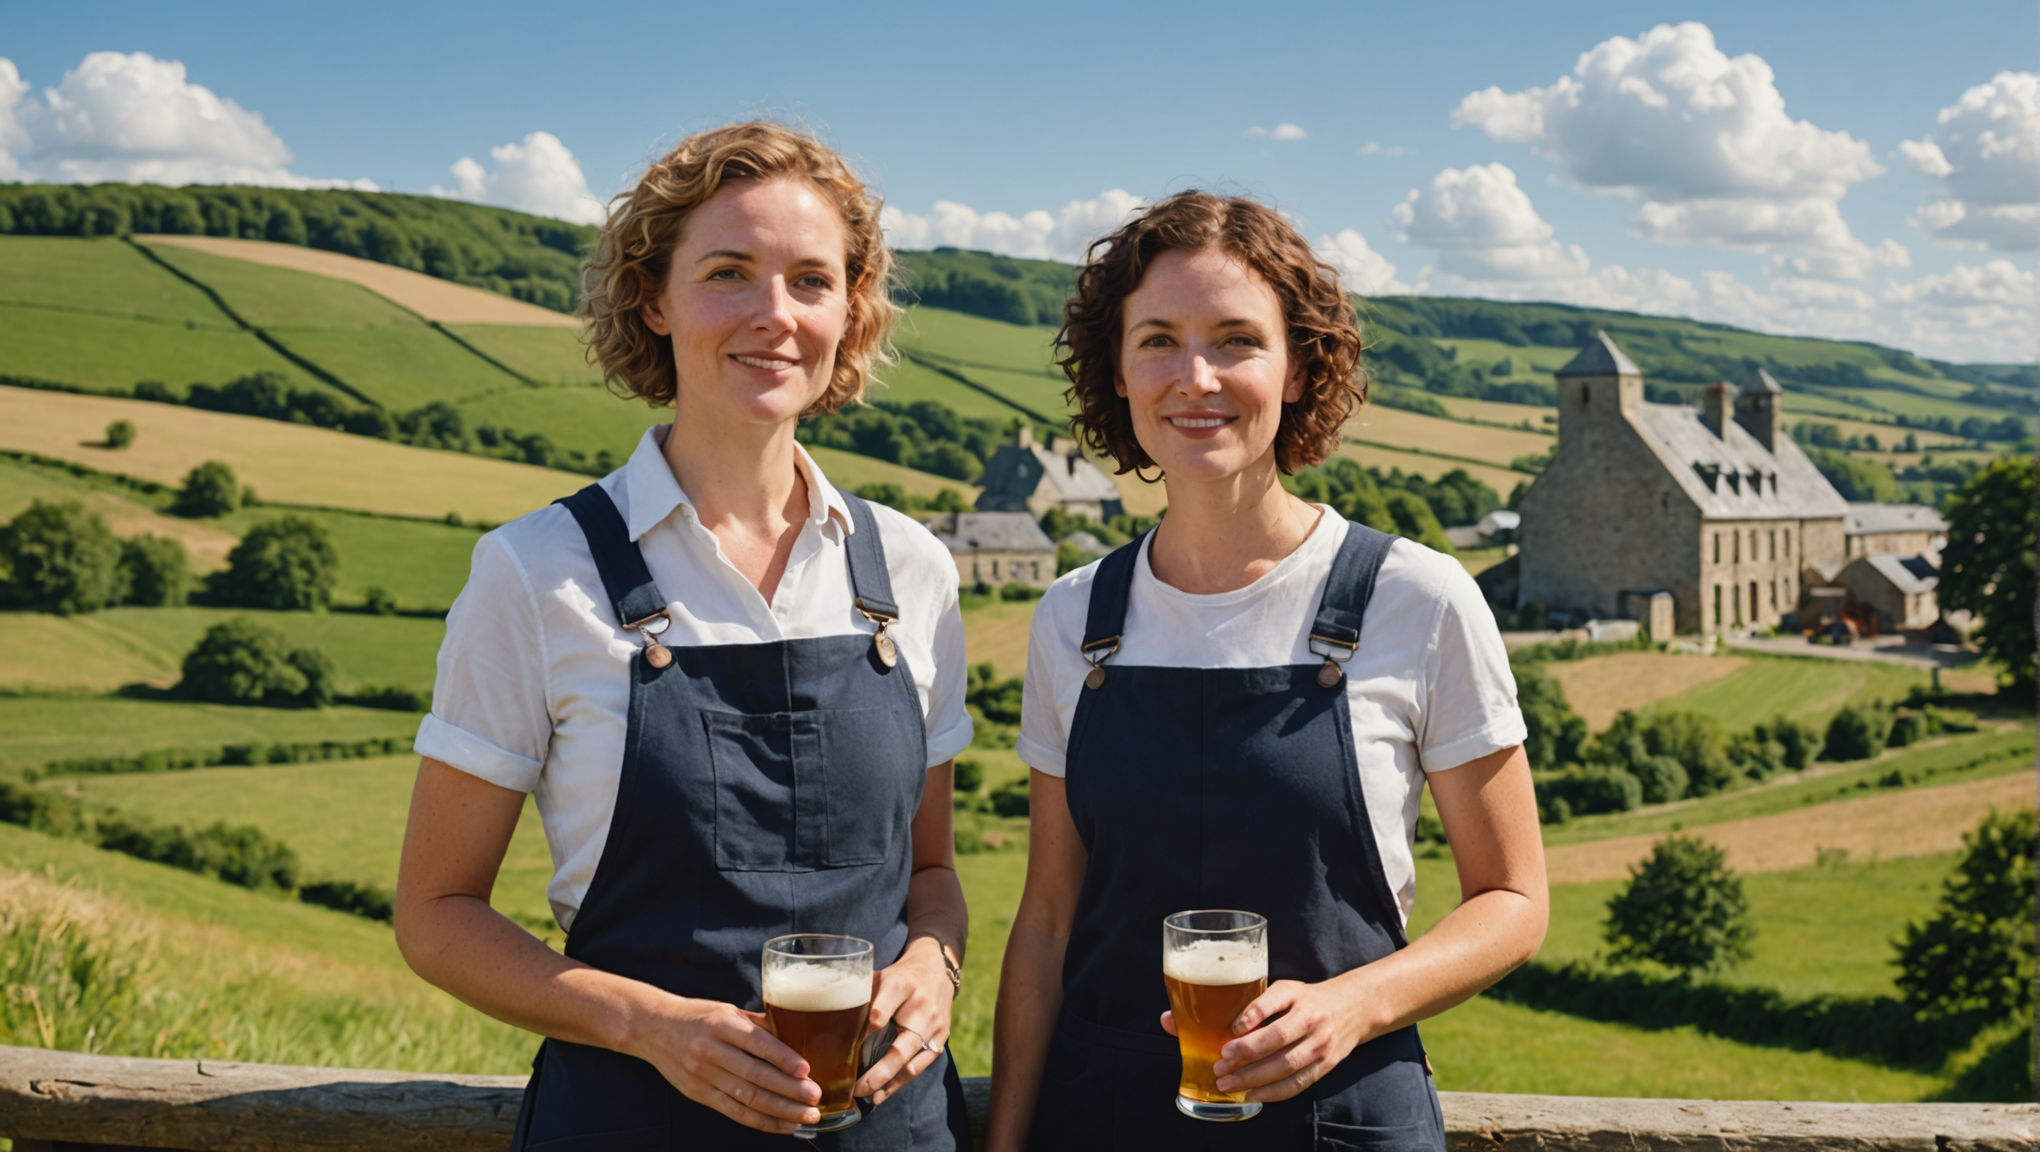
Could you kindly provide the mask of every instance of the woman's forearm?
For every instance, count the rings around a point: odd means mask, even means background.
[[[1062,999],[1062,969],[1066,938],[1056,938],[1024,921],[1016,922],[1006,948],[995,1017],[993,1069],[987,1147],[992,1152],[1018,1152],[1026,1146],[1048,1051]]]
[[[969,928],[968,911],[959,878],[953,866],[931,865],[917,870],[910,879],[907,906],[910,949],[917,939],[928,938],[950,950],[959,966],[963,959]]]
[[[1354,1011],[1361,1015],[1362,1037],[1376,1036],[1428,1019],[1478,994],[1533,955],[1543,939],[1547,916],[1546,904],[1534,895],[1508,890],[1489,890],[1467,899],[1424,935],[1393,955],[1333,979],[1348,986]]]

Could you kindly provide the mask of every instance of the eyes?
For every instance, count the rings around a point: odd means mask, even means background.
[[[1240,332],[1228,337],[1220,342],[1220,347],[1232,347],[1256,349],[1264,347],[1264,342],[1258,337]],[[1166,333],[1155,333],[1143,339],[1136,346],[1140,348],[1166,348],[1175,347],[1177,342],[1173,336]]]
[[[806,272],[792,280],[792,286],[815,292],[827,292],[835,287],[833,279],[823,272]],[[703,278],[704,282],[717,283],[741,283],[746,279],[745,270],[734,266],[715,268]]]

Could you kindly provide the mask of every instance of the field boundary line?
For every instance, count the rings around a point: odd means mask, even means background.
[[[196,330],[187,326],[190,322],[176,321],[134,313],[123,313],[40,302],[9,300],[0,300],[0,309],[13,308],[53,312],[61,314],[113,319],[152,324],[183,330]],[[208,326],[206,330],[220,332],[239,331],[229,326]]]
[[[1343,441],[1350,444],[1383,450],[1425,456],[1460,463],[1495,469],[1533,477],[1539,474],[1507,464],[1444,453],[1405,445],[1399,445],[1347,436],[1343,436]],[[1521,429],[1505,429],[1513,432]]]
[[[901,348],[900,352],[908,360],[920,366],[964,385],[1039,422],[1053,426],[1058,425],[1059,421],[1043,415],[995,391],[987,386],[971,380],[959,371],[928,359],[923,353]]]

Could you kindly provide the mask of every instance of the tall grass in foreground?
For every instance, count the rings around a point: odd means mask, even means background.
[[[537,1041],[524,1032],[485,1018],[401,973],[374,971],[287,949],[254,946],[229,930],[164,919],[130,903],[29,872],[0,870],[0,1044],[162,1058],[198,1058],[424,1071],[524,1072]]]

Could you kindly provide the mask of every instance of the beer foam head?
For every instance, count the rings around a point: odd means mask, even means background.
[[[871,978],[837,965],[815,964],[795,964],[768,969],[763,975],[763,999],[774,1006],[792,1011],[823,1012],[857,1008],[868,1004],[872,995]]]
[[[1267,975],[1266,951],[1242,940],[1192,940],[1180,948],[1166,949],[1164,959],[1165,974],[1183,983],[1207,986],[1221,986],[1243,984],[1265,979]]]

